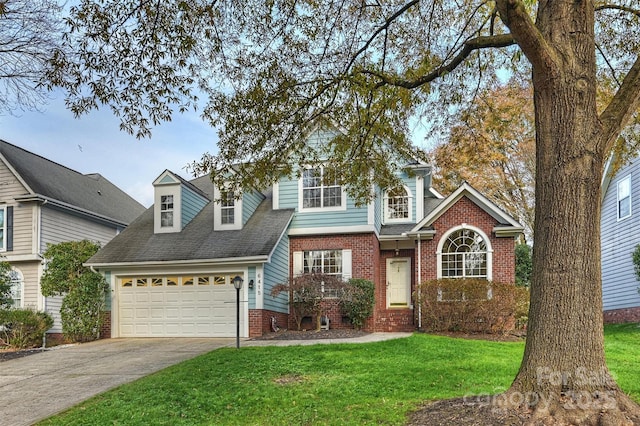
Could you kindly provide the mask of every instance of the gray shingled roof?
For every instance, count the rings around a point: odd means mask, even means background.
[[[294,213],[293,209],[272,210],[272,198],[268,195],[241,230],[213,231],[214,202],[209,202],[197,216],[179,233],[170,233],[154,234],[154,223],[153,206],[106,245],[95,255],[86,262],[91,265],[99,265],[123,263],[182,261],[191,261],[249,257],[269,255],[286,229]],[[208,178],[199,178],[190,182],[207,194],[213,194],[213,185]]]
[[[144,206],[99,174],[89,174],[85,175],[16,146],[0,139],[0,152],[34,193],[24,195],[38,195],[70,205],[126,225],[134,220],[145,210]]]

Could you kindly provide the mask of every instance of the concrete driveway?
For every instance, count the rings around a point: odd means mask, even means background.
[[[53,348],[44,352],[0,363],[0,425],[30,425],[100,393],[124,383],[130,382],[166,367],[222,347],[235,345],[235,339],[193,338],[146,338],[142,339],[107,339],[89,343]]]

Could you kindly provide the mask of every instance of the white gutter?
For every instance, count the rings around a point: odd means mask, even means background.
[[[230,258],[221,258],[204,260],[200,259],[192,260],[183,260],[157,261],[135,262],[107,263],[86,263],[83,265],[93,268],[117,268],[128,267],[173,266],[179,266],[183,265],[194,266],[207,266],[224,264],[229,265],[237,265],[249,263],[258,263],[267,262],[269,258],[268,254],[267,256],[253,256]]]

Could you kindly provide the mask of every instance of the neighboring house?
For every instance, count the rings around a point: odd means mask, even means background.
[[[611,176],[612,162],[607,163],[602,186],[601,243],[603,302],[604,318],[605,322],[640,322],[640,295],[638,291],[640,283],[636,277],[632,260],[632,254],[636,245],[640,244],[640,157],[636,157],[628,164],[623,167]]]
[[[375,283],[375,306],[373,315],[364,326],[367,331],[410,331],[420,327],[415,322],[413,292],[418,282],[443,277],[479,277],[500,282],[514,283],[515,260],[514,255],[515,239],[523,230],[522,226],[466,183],[445,199],[431,189],[431,170],[428,165],[414,162],[406,166],[410,172],[402,175],[403,186],[387,191],[378,189],[375,200],[364,206],[357,206],[339,183],[324,179],[325,167],[303,170],[299,179],[282,178],[268,190],[231,194],[214,187],[207,175],[188,182],[167,169],[154,182],[155,204],[88,261],[88,265],[104,273],[112,286],[111,337],[158,336],[234,336],[236,331],[236,291],[231,281],[238,276],[245,280],[240,295],[240,336],[258,336],[269,331],[272,316],[282,327],[294,327],[289,315],[288,295],[270,296],[273,286],[299,274],[312,272],[367,279]],[[327,312],[332,327],[351,327],[336,308]],[[332,134],[317,130],[309,135],[309,144],[325,143]]]
[[[135,218],[144,211],[144,207],[99,174],[82,174],[4,141],[0,139],[0,256],[11,264],[13,306],[49,311],[54,316],[55,324],[49,333],[62,333],[59,312],[61,297],[44,298],[40,292],[40,281],[44,267],[42,254],[49,243],[53,244],[65,241],[88,239],[104,245],[121,231]]]

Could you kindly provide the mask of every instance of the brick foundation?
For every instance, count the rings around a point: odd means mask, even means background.
[[[629,308],[612,310],[604,311],[603,316],[604,323],[611,323],[615,324],[619,323],[623,323],[640,322],[640,307],[633,308]]]
[[[289,314],[267,310],[250,309],[249,312],[249,337],[259,337],[265,334],[272,332],[271,325],[271,318],[276,317],[276,325],[281,328],[287,328]]]
[[[110,311],[107,311],[103,312],[103,322],[100,331],[100,337],[98,338],[102,339],[111,338],[111,313]]]

